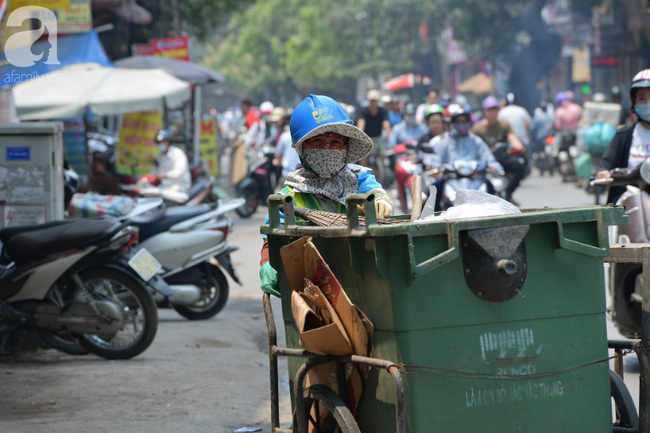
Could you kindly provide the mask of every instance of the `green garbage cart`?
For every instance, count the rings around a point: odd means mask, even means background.
[[[612,432],[611,390],[606,326],[603,258],[609,254],[607,226],[628,223],[622,207],[590,207],[524,210],[521,214],[434,222],[411,222],[405,218],[387,226],[376,223],[373,195],[352,195],[347,198],[347,227],[320,227],[296,218],[291,196],[269,196],[269,223],[260,229],[268,238],[271,265],[279,272],[287,348],[276,347],[274,321],[267,294],[264,304],[270,338],[272,417],[273,430],[280,433],[277,391],[277,356],[288,356],[296,427],[302,433],[309,431],[422,432]],[[280,255],[280,248],[308,235],[355,304],[374,325],[371,357],[330,357],[311,354],[301,349],[291,311],[291,298]],[[310,368],[335,359],[341,364],[373,366],[363,384],[363,392],[354,418],[345,406],[345,395],[339,396],[321,384],[305,390],[303,380]],[[314,402],[326,407],[330,425],[314,419]],[[356,205],[365,206],[365,220],[360,222]],[[617,399],[621,412],[636,411]],[[319,429],[309,428],[309,424],[319,424]]]

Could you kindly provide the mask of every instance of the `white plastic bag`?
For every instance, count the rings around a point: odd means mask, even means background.
[[[482,191],[472,190],[458,190],[454,206],[436,216],[429,212],[429,208],[433,208],[435,201],[435,194],[432,194],[427,201],[425,208],[419,221],[429,221],[450,220],[464,218],[471,218],[515,214],[522,212],[514,205],[505,200]]]

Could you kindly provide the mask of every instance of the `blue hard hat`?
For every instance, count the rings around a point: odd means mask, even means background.
[[[353,125],[351,119],[341,105],[330,97],[310,94],[295,109],[291,117],[290,129],[293,145],[299,155],[302,155],[302,145],[305,140],[327,132],[335,132],[349,138],[347,163],[355,162],[360,160],[371,153],[374,143],[365,133]]]

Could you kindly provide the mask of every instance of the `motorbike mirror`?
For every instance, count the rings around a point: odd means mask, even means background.
[[[646,184],[650,184],[650,158],[644,161],[641,165],[640,170],[640,176],[642,179]]]

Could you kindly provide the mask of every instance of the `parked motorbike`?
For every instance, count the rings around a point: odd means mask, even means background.
[[[154,297],[159,308],[172,308],[185,317],[191,320],[202,320],[210,318],[217,314],[226,304],[229,292],[228,282],[221,269],[225,270],[236,283],[242,284],[230,258],[230,254],[239,248],[229,246],[227,240],[232,231],[232,220],[225,216],[226,212],[234,210],[243,204],[243,199],[236,199],[225,202],[219,202],[217,206],[204,204],[193,206],[181,206],[161,209],[147,215],[130,217],[131,224],[140,228],[140,244],[135,248],[148,250],[162,265],[162,276],[171,287],[173,294],[165,296],[158,294]]]
[[[48,344],[67,353],[82,353],[88,351],[108,359],[127,359],[142,353],[153,341],[157,328],[157,311],[150,290],[169,297],[172,293],[170,288],[157,274],[160,265],[146,249],[133,250],[139,231],[127,223],[104,217],[81,220],[62,220],[34,226],[25,226],[0,230],[1,253],[0,266],[0,354],[18,357],[27,329],[35,329]]]
[[[275,188],[279,180],[281,170],[273,165],[273,160],[275,156],[274,148],[268,145],[263,145],[258,154],[259,160],[250,166],[247,176],[235,186],[235,196],[245,199],[245,204],[235,210],[241,218],[250,218],[255,212],[260,203],[265,204],[269,195],[273,194]]]
[[[616,205],[623,206],[629,218],[629,226],[611,226],[609,230],[610,243],[650,243],[650,194],[648,194],[650,183],[650,159],[647,159],[634,170],[624,169],[616,169],[611,171],[612,178],[592,180],[591,185],[596,186],[611,183],[612,186],[625,186],[626,190],[617,200]],[[642,325],[641,321],[642,291],[642,264],[611,263],[605,277],[609,282],[611,301],[610,314],[613,321],[621,334],[628,338],[640,338]]]

